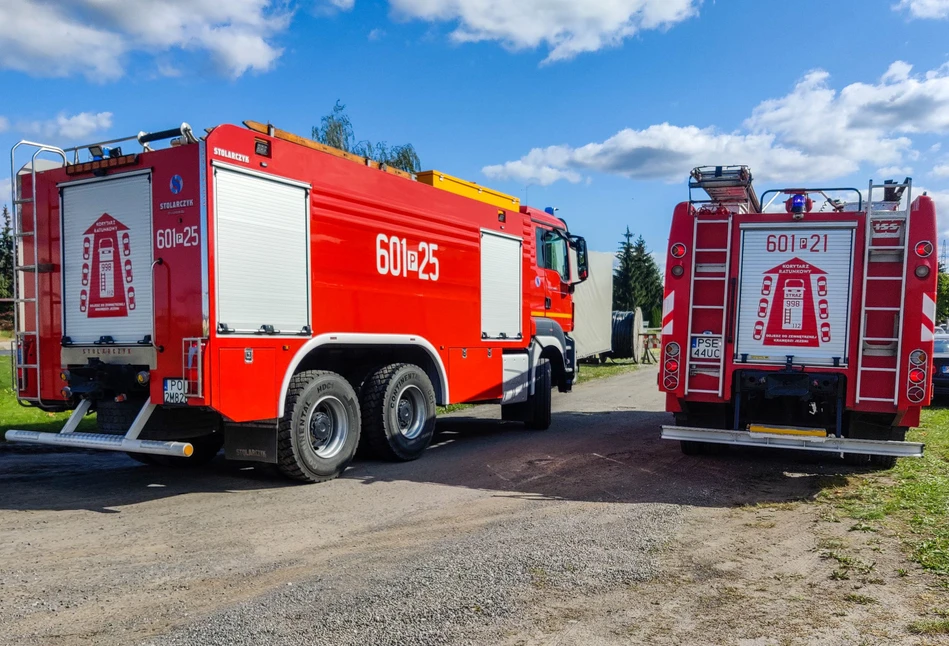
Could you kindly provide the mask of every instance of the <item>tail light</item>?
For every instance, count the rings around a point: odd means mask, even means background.
[[[666,344],[664,352],[663,371],[663,379],[662,381],[664,389],[668,391],[677,390],[679,383],[680,355],[680,345],[674,341]]]
[[[928,356],[926,352],[920,349],[916,349],[910,353],[906,395],[910,402],[915,403],[919,403],[923,401],[925,397],[925,385],[927,380],[928,374],[927,366]]]

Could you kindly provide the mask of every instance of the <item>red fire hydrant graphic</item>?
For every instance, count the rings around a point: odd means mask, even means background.
[[[83,247],[82,284],[84,288],[81,297],[80,311],[85,311],[89,318],[110,317],[124,317],[128,315],[129,306],[125,282],[131,283],[132,272],[128,228],[105,212],[84,234]],[[121,231],[123,245],[119,247],[119,235]],[[134,294],[134,290],[129,283],[128,291]]]
[[[829,341],[829,324],[824,323],[827,329],[826,333],[819,335],[812,280],[822,281],[822,295],[826,295],[826,272],[796,257],[764,273],[776,277],[774,293],[775,302],[771,308],[763,341],[764,346],[786,346],[819,347],[822,336]],[[827,300],[821,300],[821,319],[827,319]]]

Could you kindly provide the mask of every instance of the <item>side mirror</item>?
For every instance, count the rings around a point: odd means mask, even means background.
[[[575,251],[577,260],[577,282],[584,282],[589,276],[589,268],[588,261],[587,244],[584,238],[579,236],[570,236],[569,241],[570,247]]]

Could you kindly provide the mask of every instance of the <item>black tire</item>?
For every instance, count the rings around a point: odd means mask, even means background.
[[[541,359],[535,368],[535,381],[534,394],[528,398],[525,422],[526,428],[533,430],[546,430],[551,426],[552,386],[552,372],[550,362],[546,359]]]
[[[436,406],[434,388],[425,372],[418,366],[406,363],[385,365],[371,374],[362,385],[360,399],[362,410],[363,437],[365,446],[371,454],[378,458],[399,461],[409,461],[419,458],[431,442],[435,428]]]
[[[892,468],[896,466],[898,457],[894,456],[872,455],[870,458],[870,464],[873,468],[883,470]]]
[[[871,456],[867,454],[855,453],[844,453],[843,458],[845,463],[852,466],[864,467],[871,463]]]
[[[359,403],[355,391],[345,378],[334,372],[310,370],[298,373],[292,377],[285,402],[285,413],[278,424],[277,467],[283,475],[296,480],[315,483],[334,479],[342,473],[354,457],[359,441],[361,424]]]
[[[708,446],[706,443],[694,441],[680,441],[680,445],[682,453],[688,456],[698,456],[707,454],[708,450]]]

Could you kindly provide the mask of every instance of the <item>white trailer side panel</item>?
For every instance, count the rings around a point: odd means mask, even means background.
[[[573,297],[575,310],[574,329],[571,335],[576,342],[577,359],[584,358],[606,352],[611,351],[613,268],[614,254],[610,252],[588,252],[589,276],[587,280],[577,285]]]
[[[791,354],[795,363],[809,365],[833,365],[836,359],[842,366],[847,364],[853,275],[854,228],[845,224],[824,225],[803,223],[795,226],[746,225],[742,227],[736,348],[736,361],[746,355],[748,363],[784,364]]]

